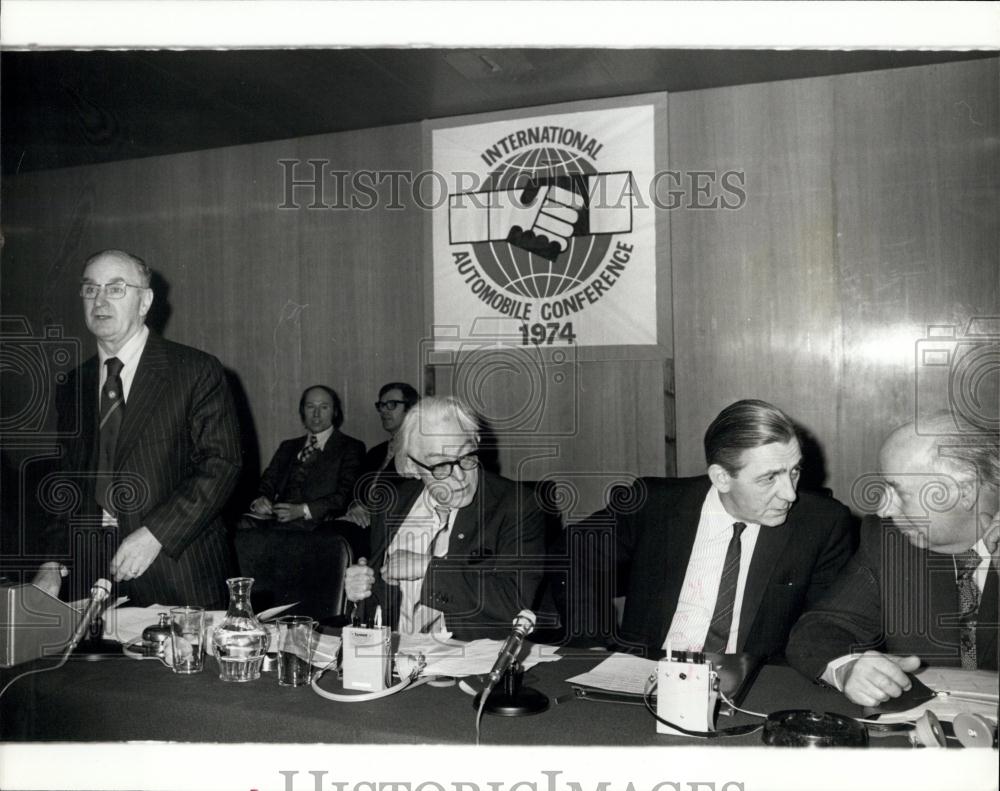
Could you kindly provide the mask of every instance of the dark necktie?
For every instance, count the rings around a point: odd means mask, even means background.
[[[732,623],[741,554],[741,534],[746,527],[746,523],[736,522],[733,526],[733,534],[727,549],[714,612],[707,634],[703,650],[707,652],[725,653]]]
[[[97,501],[106,512],[115,514],[108,500],[108,493],[114,469],[115,453],[124,414],[124,396],[122,382],[120,375],[124,364],[116,356],[105,360],[107,372],[106,380],[101,390],[100,409],[98,468],[97,482],[95,496]]]
[[[971,549],[953,556],[955,567],[959,606],[960,646],[961,665],[963,669],[972,670],[977,669],[976,632],[980,594],[975,577],[975,572],[981,562],[981,557]]]

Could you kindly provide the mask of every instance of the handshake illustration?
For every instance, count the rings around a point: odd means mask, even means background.
[[[631,232],[633,195],[631,172],[620,172],[582,176],[559,176],[534,180],[524,187],[498,191],[459,193],[450,196],[449,213],[450,244],[496,241],[506,241],[515,246],[552,261],[568,248],[570,238],[598,234]]]

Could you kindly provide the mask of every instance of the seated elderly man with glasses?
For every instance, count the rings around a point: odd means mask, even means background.
[[[347,571],[347,597],[370,617],[378,603],[383,609],[383,622],[404,633],[447,631],[460,640],[500,636],[509,630],[512,620],[522,608],[531,606],[542,579],[544,552],[543,516],[529,490],[480,468],[478,457],[479,421],[460,400],[450,397],[427,397],[408,411],[398,436],[395,464],[402,478],[384,507],[372,513],[370,563],[362,559]]]

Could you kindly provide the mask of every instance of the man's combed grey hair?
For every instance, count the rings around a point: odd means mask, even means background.
[[[454,421],[468,437],[478,443],[481,422],[476,414],[461,400],[453,396],[430,396],[420,400],[407,412],[398,434],[398,441],[394,459],[397,472],[402,476],[415,478],[419,477],[419,468],[411,461],[410,456],[421,437],[439,435],[441,422]]]

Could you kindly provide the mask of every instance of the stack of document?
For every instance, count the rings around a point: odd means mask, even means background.
[[[422,655],[427,663],[420,675],[427,676],[441,676],[462,677],[489,673],[497,658],[503,641],[487,639],[481,639],[465,643],[451,639],[448,632],[432,634],[401,635],[397,654]],[[555,653],[556,647],[526,643],[522,650],[521,666],[526,669],[539,663],[556,661],[561,658]]]

